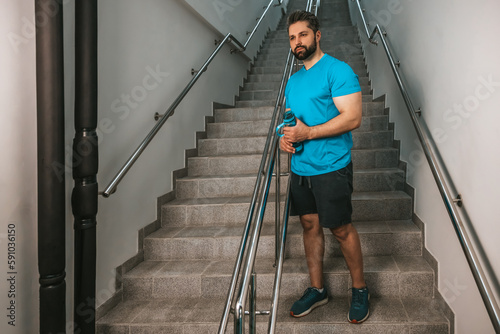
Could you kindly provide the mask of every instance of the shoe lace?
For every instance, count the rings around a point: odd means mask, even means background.
[[[312,298],[313,298],[314,292],[317,292],[317,289],[310,287],[305,290],[303,295],[300,299],[301,301],[308,300]]]
[[[362,307],[363,303],[363,296],[362,292],[358,289],[352,289],[352,307],[358,309],[359,309]]]

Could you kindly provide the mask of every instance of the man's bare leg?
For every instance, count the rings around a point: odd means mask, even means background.
[[[364,279],[363,265],[363,261],[360,240],[356,228],[351,224],[347,224],[331,230],[333,234],[340,244],[340,248],[342,252],[351,275],[352,283],[352,287],[360,289],[366,287],[366,283]]]
[[[311,286],[319,289],[323,288],[323,267],[324,245],[324,239],[323,228],[320,226],[319,221],[318,214],[309,214],[300,216],[300,220],[303,228],[303,239],[306,258],[310,276]]]

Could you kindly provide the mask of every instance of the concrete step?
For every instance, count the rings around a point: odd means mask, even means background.
[[[266,140],[266,136],[259,136],[255,137],[231,138],[218,138],[200,139],[198,142],[198,157],[228,155],[243,154],[262,153],[263,151]],[[363,118],[360,128],[356,129],[357,132],[376,131],[388,131],[388,115],[378,115],[376,116],[367,116]]]
[[[254,66],[250,72],[250,74],[278,74],[283,75],[283,71],[284,67],[282,66],[264,67],[258,67]],[[358,76],[365,77],[366,77],[366,66],[364,62],[350,62],[350,66],[354,72],[358,74]],[[298,68],[302,68],[302,64]],[[285,61],[283,61],[283,65],[285,64]]]
[[[243,121],[271,119],[274,109],[274,104],[273,106],[253,107],[234,108],[214,109],[214,120],[216,123],[225,122],[232,122]]]
[[[275,97],[277,96],[279,88],[280,88],[281,82],[248,82],[243,85],[242,91],[256,91],[271,90],[275,92]],[[371,86],[368,77],[359,77],[359,82],[363,95],[371,95]]]
[[[272,106],[250,107],[242,107],[218,109],[214,110],[214,118],[216,123],[221,122],[232,122],[256,120],[270,119],[274,109],[274,103]],[[373,101],[367,101],[362,103],[362,109],[363,117],[379,115],[378,116],[385,114],[385,102],[378,102]]]
[[[240,101],[261,100],[276,100],[278,95],[278,91],[272,90],[242,90],[244,91],[240,91],[238,97],[237,95],[237,100]]]
[[[343,44],[329,43],[325,43],[325,47],[321,46],[322,50],[330,54],[342,51],[347,48],[351,50],[358,50],[358,55],[362,53],[362,48],[361,44],[349,44],[347,43]],[[264,48],[259,51],[258,58],[261,56],[271,55],[280,56],[284,57],[285,59],[291,46],[287,45],[283,45],[282,47],[276,47]],[[258,59],[261,60],[266,60],[264,59]]]
[[[358,35],[357,27],[351,25],[349,26],[344,26],[340,27],[340,26],[333,27],[321,26],[320,22],[320,30],[322,34],[322,38],[328,38],[336,36],[351,36]],[[276,30],[269,32],[266,36],[266,41],[275,39],[276,38],[288,38],[288,32],[286,26],[278,26]]]
[[[161,207],[161,222],[163,227],[177,227],[210,226],[214,225],[223,226],[242,226],[246,221],[251,199],[250,197],[220,197],[222,198],[192,199],[188,199],[176,200]],[[275,196],[270,196],[266,208],[264,219],[264,223],[275,224]],[[286,199],[282,195],[281,202]],[[281,212],[284,204],[280,204]]]
[[[324,26],[320,28],[323,37],[333,35],[333,36],[338,35],[346,35],[351,34],[358,35],[357,27],[350,25],[352,26],[336,27],[330,27]],[[283,36],[288,36],[286,28],[280,29],[278,26],[278,30],[270,31],[267,36],[266,41],[274,38],[280,38]]]
[[[260,154],[249,154],[227,155],[204,157],[193,157],[188,159],[188,176],[192,177],[197,176],[237,175],[242,174],[257,174],[262,158],[262,153]],[[284,153],[281,153],[281,167],[282,171],[288,170],[288,154]]]
[[[256,179],[256,172],[252,171],[258,169],[259,158],[253,160],[258,162],[255,164],[248,163],[248,165],[234,167],[240,169],[245,169],[241,172],[247,174],[238,174],[233,170],[227,169],[228,175],[223,175],[225,170],[221,170],[217,171],[217,175],[190,176],[177,180],[176,198],[180,199],[197,198],[235,197],[251,196],[253,192]],[[281,185],[281,194],[286,191],[286,179],[284,176]],[[271,194],[275,193],[274,178],[271,183]],[[285,165],[286,161],[282,163]]]
[[[220,138],[239,138],[246,137],[267,136],[271,120],[258,120],[256,121],[226,122],[222,123],[211,123],[207,124],[207,138],[211,139]],[[356,130],[352,132],[354,149],[358,149],[384,147],[391,147],[393,142],[393,130],[369,131]]]
[[[336,58],[344,61],[348,61],[354,56],[358,57],[363,55],[361,44],[356,44],[352,45],[347,43],[341,43],[340,45],[328,46],[321,49],[325,52]],[[257,60],[262,61],[281,59],[285,62],[288,53],[289,47],[284,47],[279,49],[265,50],[258,53]]]
[[[125,298],[132,300],[145,300],[182,297],[191,298],[216,298],[224,295],[230,283],[233,272],[234,260],[185,260],[145,261],[124,275],[122,283]],[[388,256],[366,256],[364,260],[365,274],[371,297],[433,297],[432,283],[434,278],[434,272],[426,261],[420,256],[386,255]],[[289,258],[284,260],[283,269],[281,297],[297,298],[309,284],[309,277],[305,259],[297,258]],[[325,284],[330,296],[339,297],[347,297],[351,294],[349,288],[350,274],[342,256],[333,256],[324,261]],[[257,276],[257,296],[272,296],[272,291],[275,271],[273,259],[262,258],[257,260],[255,269]]]
[[[215,123],[210,124],[232,122],[266,120],[270,120],[273,114],[274,108],[273,106],[269,106],[265,107],[230,108],[220,109],[215,109],[214,116]],[[388,119],[384,113],[385,107],[383,102],[363,102],[362,109],[363,117],[361,127],[356,130],[366,131],[360,129],[369,129],[373,130],[380,129],[387,129],[387,127],[379,124],[384,119]]]
[[[217,174],[203,174],[199,176],[189,176],[177,180],[176,185],[176,198],[180,199],[191,198],[207,198],[220,197],[251,196],[253,191],[256,180],[256,176],[261,160],[259,155],[248,155],[243,158],[235,157],[220,157],[220,160],[229,159],[235,160],[229,168],[215,168],[212,172]],[[402,170],[395,168],[389,168],[387,169],[358,169],[354,171],[354,178],[353,183],[354,191],[361,192],[403,190],[404,174]],[[284,194],[286,190],[287,177],[282,177],[281,187]],[[286,171],[288,163],[287,158],[281,159],[282,171]],[[274,180],[272,181],[270,194],[274,194]],[[218,166],[224,166],[221,162]]]
[[[236,98],[237,101],[266,100],[276,100],[278,96],[278,90],[272,90],[264,89],[262,90],[241,90]],[[363,95],[367,96],[371,96],[372,92],[371,87],[367,86],[361,86],[361,91]],[[370,97],[366,98],[369,99]]]
[[[199,157],[213,157],[229,155],[244,154],[262,154],[266,138],[264,137],[247,137],[243,138],[203,139],[199,141],[198,147]],[[385,148],[361,149],[356,149],[352,150],[352,159],[356,168],[388,168],[398,166],[399,156],[397,148],[387,147]]]
[[[363,56],[362,52],[356,48],[350,48],[348,44],[342,45],[337,49],[333,50],[323,50],[330,55],[342,61],[347,62],[356,60]],[[259,55],[256,59],[258,61],[275,61],[277,60],[285,64],[287,56],[287,51],[283,54],[276,55],[274,54],[263,54]]]
[[[387,296],[370,298],[370,318],[361,325],[353,325],[347,322],[347,316],[351,298],[331,296],[327,304],[314,310],[310,315],[300,319],[290,317],[289,310],[293,303],[300,296],[280,298],[278,310],[276,330],[276,334],[323,333],[402,333],[416,334],[420,333],[449,334],[449,322],[439,308],[437,301],[430,297],[416,297],[400,298]],[[224,297],[212,298],[188,298],[183,297],[146,300],[130,300],[122,303],[96,322],[96,334],[123,333],[139,333],[143,334],[166,333],[200,334],[217,333],[225,305]],[[257,333],[267,333],[268,316],[257,316]],[[257,303],[257,310],[269,310],[271,303],[270,298],[261,297]],[[225,333],[233,333],[233,316],[231,313]]]
[[[283,74],[283,67],[259,67],[253,69],[247,76],[245,83],[250,82],[274,82],[281,83]],[[357,74],[360,79],[360,84],[366,84],[368,81],[367,71],[364,62],[351,62],[351,67],[353,71]],[[303,66],[299,66],[300,69]],[[285,63],[283,60],[283,64]]]
[[[247,197],[192,198],[184,199],[177,199],[162,206],[162,226],[210,226],[211,224],[238,225],[244,224],[246,221],[251,199],[248,195]],[[390,191],[388,192],[354,192],[352,197],[353,199],[353,221],[402,220],[411,219],[412,215],[412,199],[405,193],[401,191]],[[266,210],[266,218],[273,219],[274,215],[274,196],[270,196],[268,206]]]
[[[347,15],[337,15],[333,17],[328,19],[322,18],[324,19],[319,19],[322,24],[334,27],[348,27],[352,26],[351,20],[345,16]]]
[[[269,100],[250,100],[236,101],[235,103],[235,107],[238,108],[242,108],[251,107],[249,108],[258,107],[264,107],[275,106],[276,102],[276,99],[273,99]],[[362,102],[371,102],[374,98],[370,95],[363,95],[362,98]],[[257,75],[260,76],[274,76],[272,75]]]
[[[243,227],[243,223],[238,226],[226,226],[164,227],[148,236],[144,240],[144,259],[151,261],[182,260],[234,260],[240,244]],[[412,223],[395,221],[389,222],[379,220],[354,224],[358,229],[364,256],[376,256],[397,255],[414,256],[421,255],[422,245],[420,230]],[[305,255],[303,247],[302,228],[296,217],[290,221],[289,233],[287,235],[287,243],[286,258],[297,258],[303,260]],[[275,250],[275,240],[274,227],[271,223],[262,228],[257,256],[258,259],[273,258]],[[342,256],[339,245],[331,233],[325,233],[325,259],[336,256]]]
[[[192,175],[178,180],[177,181],[176,197],[180,199],[187,198],[202,198],[251,196],[255,183],[256,175],[262,158],[258,155],[241,156],[194,159],[192,164],[193,168]],[[376,169],[363,169],[354,171],[354,182],[353,180],[354,191],[384,191],[403,190],[404,174],[402,170],[395,168],[390,168],[384,169],[378,168]],[[282,171],[286,171],[287,162],[285,158],[281,160]],[[282,187],[283,194],[286,190],[286,182],[287,178],[283,176]],[[270,192],[274,194],[274,185]],[[275,184],[273,179],[271,185]],[[227,165],[223,165],[226,161]],[[197,168],[193,167],[197,164]]]
[[[350,38],[358,37],[358,32],[356,27],[352,26],[342,27],[342,28],[338,27],[330,28],[320,27],[321,34],[321,38],[327,40],[332,40],[333,38],[346,36]],[[288,33],[286,29],[280,29],[278,30],[269,32],[269,33],[266,37],[265,42],[273,41],[278,40],[284,40],[288,41]]]
[[[359,36],[356,34],[340,35],[330,35],[330,36],[322,34],[320,41],[320,48],[323,50],[328,49],[345,44],[351,44],[355,45],[360,43]],[[290,48],[290,43],[287,35],[282,35],[284,36],[268,39],[262,44],[261,50],[267,50],[277,48],[279,49],[284,48]]]
[[[255,60],[254,62],[254,66],[264,67],[269,66],[281,66],[283,67],[286,61],[286,60],[277,59],[275,60]],[[364,62],[364,56],[362,55],[358,55],[355,57],[353,57],[347,61],[340,59],[341,60],[347,62],[350,66],[352,62]]]

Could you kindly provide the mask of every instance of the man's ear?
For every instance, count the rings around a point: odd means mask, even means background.
[[[321,38],[321,32],[319,29],[316,33],[316,39],[318,43],[319,43],[319,42]]]

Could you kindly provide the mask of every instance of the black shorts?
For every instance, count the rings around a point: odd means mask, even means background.
[[[352,162],[347,166],[339,170],[325,174],[307,177],[297,175],[292,172],[291,189],[291,210],[290,214],[294,216],[299,215],[314,214],[318,213],[320,225],[325,228],[334,228],[351,223],[352,208],[351,197],[353,190],[353,171]]]

